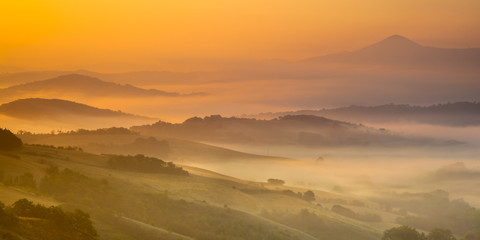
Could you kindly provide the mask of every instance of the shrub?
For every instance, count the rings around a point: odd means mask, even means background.
[[[383,235],[382,240],[424,240],[425,236],[424,235],[419,233],[416,229],[403,225],[405,226],[396,227],[386,230]]]
[[[266,181],[270,184],[275,185],[284,185],[285,183],[285,181],[280,179],[269,179]]]

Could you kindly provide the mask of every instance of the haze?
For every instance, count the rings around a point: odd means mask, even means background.
[[[1,3],[0,13],[0,238],[15,240],[65,239],[80,240],[193,240],[321,240],[480,240],[480,2],[476,0],[444,1],[305,0],[293,1],[148,0],[112,1],[17,0]]]
[[[27,70],[59,69],[64,70],[86,69],[104,72],[119,72],[139,70],[175,70],[186,71],[219,68],[218,63],[226,64],[233,59],[278,59],[296,60],[314,56],[354,50],[394,34],[404,35],[424,45],[448,48],[480,47],[480,15],[480,2],[473,0],[449,1],[356,1],[352,0],[340,1],[219,1],[215,0],[199,1],[153,1],[149,0],[131,1],[94,1],[20,0],[3,2],[0,14],[2,36],[1,41],[0,64]]]

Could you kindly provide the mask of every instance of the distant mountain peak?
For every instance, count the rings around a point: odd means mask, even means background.
[[[392,35],[392,36],[373,44],[362,49],[380,48],[391,49],[397,49],[402,48],[400,49],[406,48],[410,48],[415,47],[413,48],[422,47],[419,44],[403,36],[399,35]]]
[[[386,41],[393,41],[391,40],[396,41],[400,40],[405,41],[412,41],[407,38],[403,36],[395,34],[396,35],[391,35],[391,36],[383,40]]]
[[[392,35],[380,41],[354,51],[310,58],[303,61],[316,62],[316,61],[323,62],[335,62],[369,64],[373,63],[378,64],[382,64],[391,63],[395,64],[402,63],[410,63],[424,57],[419,55],[424,55],[425,50],[429,48],[423,46],[401,35]]]

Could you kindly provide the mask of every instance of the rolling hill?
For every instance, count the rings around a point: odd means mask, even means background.
[[[30,99],[21,99],[0,105],[0,114],[2,114],[11,117],[23,119],[60,119],[71,116],[103,118],[136,118],[146,120],[152,118],[149,118],[107,109],[102,109],[71,101],[56,99],[28,98]]]
[[[11,86],[0,90],[1,99],[24,96],[31,97],[43,97],[47,98],[52,96],[63,95],[77,95],[91,97],[172,97],[186,96],[179,93],[171,92],[167,92],[155,89],[145,89],[136,87],[128,84],[126,85],[103,81],[97,78],[87,76],[78,74],[68,74],[45,80],[32,82]]]
[[[96,155],[74,150],[59,149],[54,147],[25,145],[21,150],[13,152],[0,152],[0,170],[3,174],[0,185],[0,201],[12,202],[17,195],[17,189],[27,193],[20,195],[36,202],[58,205],[67,209],[77,208],[89,213],[99,234],[99,239],[111,239],[119,236],[123,239],[180,239],[287,239],[310,240],[326,237],[339,240],[350,239],[354,236],[357,240],[379,239],[382,230],[396,224],[389,222],[376,222],[373,227],[369,222],[344,217],[311,202],[303,200],[295,195],[291,196],[268,184],[237,179],[196,168],[186,168],[192,171],[189,175],[179,175],[137,172],[125,170],[117,170],[109,166],[109,155]],[[262,213],[262,209],[275,213],[282,212],[295,214],[302,211],[308,211],[319,230],[298,227],[288,222],[277,221],[274,216]],[[8,183],[9,179],[26,172],[32,173],[35,186],[31,188],[25,188],[19,183]],[[315,191],[320,202],[333,197],[342,198],[338,195],[320,191]],[[363,211],[378,211],[379,206],[363,207]],[[282,187],[283,190],[292,189],[300,192],[306,189]]]
[[[24,145],[23,148],[12,151],[0,151],[0,201],[10,204],[20,198],[26,198],[38,203],[61,206],[66,209],[80,209],[89,213],[99,234],[99,239],[110,239],[120,236],[124,239],[159,239],[174,239],[183,238],[206,239],[317,239],[356,240],[379,239],[383,231],[399,224],[410,224],[428,232],[432,225],[424,225],[430,221],[436,225],[451,228],[460,236],[477,225],[479,211],[462,200],[451,200],[447,192],[440,190],[425,192],[406,192],[403,186],[400,192],[377,190],[380,195],[370,198],[365,195],[361,198],[339,192],[335,193],[313,188],[314,200],[306,200],[300,196],[309,189],[298,186],[278,185],[265,182],[243,180],[199,168],[184,166],[189,175],[178,175],[170,173],[143,172],[126,168],[118,169],[111,164],[112,155],[98,155],[84,152],[77,148],[64,148],[42,145]],[[140,156],[124,156],[121,158],[133,161],[140,159],[157,160]],[[31,184],[27,188],[21,180],[29,176]],[[262,169],[265,179],[271,176],[267,167]],[[459,218],[464,224],[454,224]],[[139,160],[136,164],[150,164]],[[449,215],[448,210],[458,214]],[[252,168],[259,167],[252,162]],[[344,212],[335,210],[344,208]],[[292,165],[287,164],[291,171]]]
[[[201,72],[183,73],[163,71],[150,71],[122,73],[99,73],[84,70],[76,71],[70,76],[89,75],[88,79],[100,79],[111,82],[107,86],[82,89],[70,83],[68,88],[47,87],[37,88],[35,85],[45,81],[30,82],[36,80],[49,78],[56,79],[58,75],[72,73],[60,71],[26,72],[0,75],[0,85],[12,87],[0,90],[0,102],[8,102],[16,99],[33,97],[66,99],[96,105],[97,98],[104,98],[129,96],[133,98],[155,95],[144,88],[127,93],[118,90],[128,88],[125,83],[176,92],[208,92],[209,96],[204,98],[187,98],[177,101],[179,97],[172,93],[162,101],[135,101],[128,99],[121,101],[111,101],[110,108],[123,108],[133,113],[142,108],[142,114],[153,114],[166,117],[165,111],[176,112],[177,117],[166,120],[175,121],[202,114],[196,110],[209,106],[212,110],[207,112],[233,115],[242,112],[251,113],[250,101],[265,107],[254,111],[282,111],[279,109],[310,109],[323,107],[347,106],[352,104],[371,106],[386,103],[402,103],[414,105],[423,105],[444,102],[478,101],[478,91],[480,93],[478,49],[446,49],[423,46],[400,36],[393,36],[384,40],[353,52],[311,58],[301,62],[275,61],[247,61],[226,66],[219,64],[218,72]],[[14,83],[26,83],[22,85],[11,86]],[[232,105],[238,106],[235,114]]]
[[[153,122],[156,119],[147,117],[125,113],[120,111],[115,111],[107,109],[102,109],[79,103],[65,100],[57,99],[27,98],[29,99],[21,99],[0,105],[0,119],[5,126],[15,126],[15,131],[21,130],[47,132],[59,130],[75,130],[81,128],[93,129],[115,126],[131,126],[137,124],[144,124]]]
[[[172,137],[217,143],[225,143],[255,145],[283,145],[313,147],[328,146],[409,146],[445,144],[447,142],[436,142],[430,139],[401,136],[385,130],[370,128],[360,125],[309,115],[288,115],[269,120],[260,120],[244,118],[225,118],[217,115],[201,118],[196,117],[188,119],[184,123],[174,124],[160,121],[151,125],[135,126],[130,129],[143,135],[167,138]]]
[[[241,115],[244,117],[248,117],[262,119],[271,119],[287,115],[310,115],[321,116],[344,121],[363,123],[413,123],[452,126],[475,126],[480,125],[480,102],[456,102],[454,103],[440,104],[424,106],[406,105],[393,104],[373,106],[358,106],[354,105],[347,107],[317,110],[304,110],[284,112],[268,113],[262,113],[254,115]]]
[[[234,162],[269,162],[290,160],[285,158],[279,157],[265,156],[247,153],[197,142],[175,138],[159,139],[143,136],[138,133],[129,130],[125,128],[105,128],[107,129],[87,130],[80,130],[63,133],[51,134],[22,134],[18,136],[26,143],[35,144],[45,144],[59,146],[77,146],[82,148],[87,151],[100,154],[144,154],[178,162],[200,163],[211,162],[221,163]]]
[[[184,72],[162,71],[142,71],[119,73],[104,73],[85,70],[77,70],[75,71],[31,71],[7,73],[0,73],[0,86],[10,86],[55,78],[61,76],[74,74],[88,76],[104,80],[104,81],[122,84],[130,84],[135,83],[135,85],[152,85],[159,84],[166,85],[184,83],[189,84],[221,79],[221,78],[217,73],[203,72]]]

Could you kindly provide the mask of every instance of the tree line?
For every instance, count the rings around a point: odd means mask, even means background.
[[[455,240],[457,239],[449,229],[441,228],[435,228],[426,234],[418,231],[414,228],[404,225],[400,226],[389,229],[385,231],[383,235],[382,240]],[[480,228],[467,232],[462,240],[480,240]]]
[[[72,212],[64,212],[61,208],[56,206],[46,207],[40,204],[36,204],[26,199],[21,199],[8,206],[0,202],[0,233],[1,239],[7,239],[18,240],[22,239],[39,240],[47,239],[52,240],[61,240],[65,239],[78,240],[94,240],[98,239],[98,234],[92,223],[88,214],[78,209]]]

